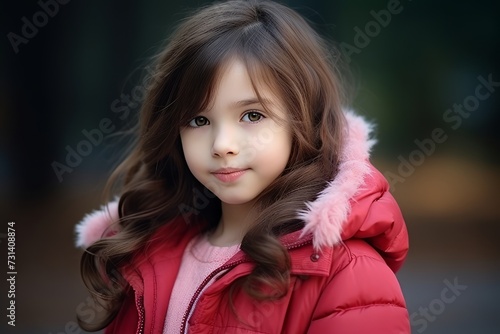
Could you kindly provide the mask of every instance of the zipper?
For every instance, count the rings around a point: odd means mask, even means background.
[[[187,309],[183,316],[182,321],[180,332],[182,334],[185,332],[186,327],[187,319],[196,300],[203,289],[209,281],[219,273],[224,270],[229,269],[237,265],[246,262],[250,261],[247,259],[243,259],[221,266],[209,274],[199,286],[195,292],[195,293],[191,299]]]
[[[142,334],[144,333],[145,319],[145,312],[144,307],[143,296],[141,296],[136,299],[136,307],[139,312],[139,321],[138,328],[136,334]]]
[[[240,260],[224,265],[218,268],[208,275],[204,280],[199,286],[195,292],[195,293],[191,299],[187,309],[183,316],[180,331],[181,334],[185,334],[187,319],[196,300],[203,289],[209,281],[219,273],[224,270],[232,268],[240,264],[246,262],[250,260],[245,258]],[[293,243],[283,245],[289,250],[299,248],[308,244],[312,243],[312,238],[304,241]],[[141,332],[137,334],[142,334]]]
[[[293,243],[285,244],[284,245],[287,249],[288,250],[299,248],[312,243],[312,238],[308,238],[307,240],[302,241]]]

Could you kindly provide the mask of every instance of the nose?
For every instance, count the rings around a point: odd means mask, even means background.
[[[235,155],[239,154],[239,150],[236,130],[228,126],[221,126],[216,129],[215,128],[212,147],[212,156],[217,157],[224,157],[230,155]]]

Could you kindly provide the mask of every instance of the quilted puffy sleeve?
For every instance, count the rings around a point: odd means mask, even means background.
[[[364,241],[360,240],[346,241],[345,246],[351,254],[352,258],[349,264],[336,273],[327,284],[316,306],[308,333],[313,334],[333,333],[352,334],[368,333],[373,334],[404,334],[411,333],[410,328],[409,316],[401,289],[395,275],[376,251]]]

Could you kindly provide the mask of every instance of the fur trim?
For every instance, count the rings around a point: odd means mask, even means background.
[[[348,125],[348,133],[344,147],[341,154],[338,174],[319,195],[315,201],[307,203],[307,209],[299,212],[299,217],[306,222],[301,236],[311,233],[313,237],[313,246],[317,251],[324,246],[332,246],[339,243],[342,239],[341,235],[343,228],[343,224],[347,221],[351,208],[350,200],[360,189],[364,182],[365,176],[370,174],[369,154],[373,145],[375,144],[375,140],[369,138],[374,126],[366,121],[361,117],[348,110],[345,114]]]
[[[345,111],[347,122],[347,137],[342,151],[338,174],[319,195],[316,200],[307,204],[307,209],[299,212],[299,217],[306,222],[305,226],[301,235],[312,234],[314,247],[317,251],[324,246],[332,246],[341,242],[343,226],[347,220],[351,209],[350,201],[362,187],[366,176],[370,174],[369,153],[376,140],[369,138],[373,128],[373,124],[369,123],[362,117],[355,114],[351,111]],[[76,226],[77,239],[75,244],[79,247],[86,248],[99,239],[107,232],[109,226],[118,220],[118,201],[116,200],[88,215]]]
[[[113,231],[109,231],[110,226],[119,219],[118,210],[118,201],[116,200],[100,208],[100,210],[96,210],[85,216],[75,227],[76,239],[76,247],[86,248],[103,237],[106,232],[113,233]]]

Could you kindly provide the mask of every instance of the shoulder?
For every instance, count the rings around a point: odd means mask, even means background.
[[[370,277],[375,281],[377,277],[377,273],[382,273],[395,277],[394,273],[380,253],[371,245],[366,241],[362,239],[350,239],[345,241],[334,250],[334,255],[332,259],[332,277],[344,275],[348,272],[356,275]],[[336,265],[335,263],[341,263],[341,266]]]
[[[120,219],[119,212],[119,198],[116,199],[85,215],[75,226],[76,246],[82,248],[86,248],[95,242],[103,238],[112,236],[118,234],[121,230],[119,223]],[[200,218],[194,222],[188,222],[181,216],[179,216],[160,224],[152,234],[150,241],[156,244],[163,244],[167,240],[173,240],[174,244],[178,241],[180,237],[188,233],[188,230],[193,230],[193,233],[200,233],[206,226],[206,222]]]
[[[316,303],[309,333],[322,333],[334,329],[339,332],[360,333],[410,333],[409,326],[409,318],[404,298],[398,281],[394,273],[381,256],[370,244],[363,240],[355,239],[350,239],[335,248],[332,259],[330,276],[323,282],[321,293]]]
[[[341,242],[333,246],[326,246],[318,251],[309,243],[301,247],[289,250],[292,268],[292,274],[310,276],[317,276],[322,277],[323,284],[327,284],[337,276],[345,274],[347,272],[371,275],[373,270],[389,271],[394,277],[394,273],[379,252],[365,240],[356,238],[352,238]]]
[[[328,301],[324,306],[330,308],[334,305],[334,308],[339,310],[343,309],[345,311],[376,306],[381,307],[393,307],[406,309],[404,298],[398,281],[395,274],[391,269],[383,258],[370,244],[363,240],[357,239],[352,239],[345,242],[335,252],[332,263],[332,270],[323,293],[324,299]],[[335,263],[341,263],[342,265],[338,265]]]
[[[292,261],[292,274],[299,276],[305,276],[322,292],[318,299],[326,302],[324,306],[331,309],[343,310],[377,304],[393,304],[401,307],[405,307],[404,299],[395,274],[378,251],[366,241],[361,239],[349,239],[335,246],[325,247],[319,252],[314,251],[313,247],[309,245],[290,252]]]
[[[308,265],[324,268],[322,274],[327,277],[325,284],[329,284],[334,279],[338,288],[341,284],[352,285],[352,276],[368,277],[372,277],[372,282],[376,280],[378,275],[396,277],[394,272],[387,263],[383,256],[367,241],[362,239],[353,238],[344,241],[335,246],[325,247],[319,253],[311,252],[311,260],[317,264],[313,265]]]

